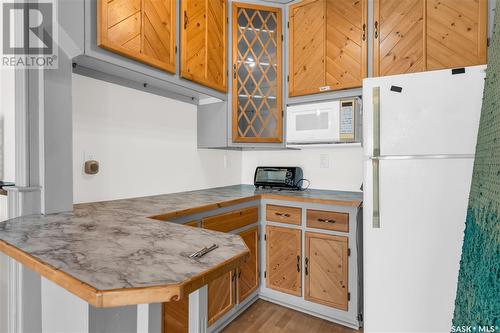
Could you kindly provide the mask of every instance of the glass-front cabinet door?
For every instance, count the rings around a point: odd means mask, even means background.
[[[283,133],[282,100],[282,80],[281,69],[282,51],[281,8],[260,6],[243,3],[233,3],[232,13],[233,49],[232,83],[233,101],[233,142],[254,142],[258,143],[271,142],[282,142]]]

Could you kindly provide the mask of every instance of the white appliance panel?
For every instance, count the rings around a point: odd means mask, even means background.
[[[453,313],[469,191],[472,177],[473,159],[429,159],[379,160],[380,229],[372,228],[373,197],[372,160],[365,160],[363,244],[364,253],[364,332],[449,332]]]
[[[364,114],[363,121],[365,156],[371,156],[373,152],[373,101],[372,97],[373,87],[380,87],[380,155],[384,156],[397,155],[448,155],[452,154],[465,155],[474,155],[477,136],[484,84],[486,66],[466,67],[464,74],[453,75],[451,70],[443,70],[420,73],[365,79],[363,85],[363,92]],[[392,86],[401,87],[401,92],[390,91]]]
[[[339,125],[340,100],[322,103],[318,103],[303,105],[291,106],[287,108],[287,143],[299,143],[330,142],[340,140]]]

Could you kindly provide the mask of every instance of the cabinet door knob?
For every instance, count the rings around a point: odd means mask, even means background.
[[[276,212],[275,215],[277,216],[284,217],[288,217],[286,218],[290,217],[290,214],[286,213],[282,213]]]
[[[305,275],[308,275],[308,264],[309,260],[307,256],[305,259]]]
[[[363,32],[362,36],[362,40],[365,41],[366,39],[366,24],[363,24],[362,30]]]
[[[184,28],[186,31],[187,27],[188,21],[187,11],[184,11]]]
[[[374,34],[376,40],[378,37],[378,21],[375,21],[374,25],[375,27]]]
[[[297,256],[297,272],[300,272],[300,256]]]

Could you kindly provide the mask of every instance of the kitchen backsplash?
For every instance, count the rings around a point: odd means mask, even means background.
[[[363,177],[363,149],[360,147],[344,147],[340,146],[335,148],[323,148],[298,150],[268,151],[244,151],[242,159],[242,183],[253,183],[254,170],[258,166],[297,166],[302,167],[305,176],[303,177],[311,181],[310,188],[337,190],[354,191],[359,191]]]

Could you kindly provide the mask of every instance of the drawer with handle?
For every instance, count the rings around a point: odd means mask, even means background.
[[[301,221],[302,209],[300,208],[275,205],[268,204],[266,207],[266,220],[268,221],[284,223],[296,225],[301,225]]]
[[[314,228],[329,230],[345,232],[349,232],[349,214],[347,213],[329,211],[315,210],[307,209],[307,227]]]
[[[258,208],[256,205],[251,207],[245,208],[218,215],[203,218],[202,222],[203,228],[223,232],[228,232],[248,225],[253,224],[258,222]]]

